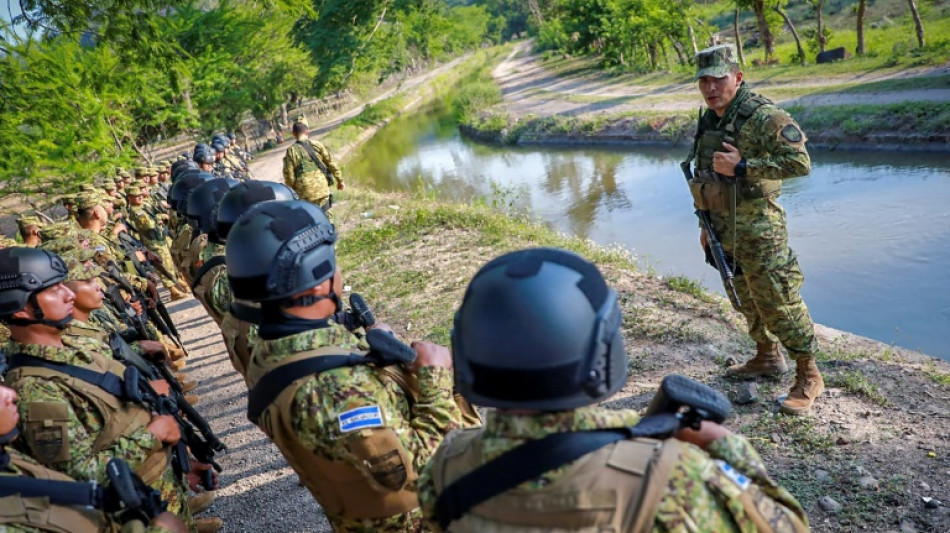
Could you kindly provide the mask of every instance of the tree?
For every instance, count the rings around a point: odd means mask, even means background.
[[[925,38],[924,29],[915,0],[908,0],[909,5],[912,15],[914,21],[918,44],[918,48],[924,48],[925,44]]]
[[[859,0],[856,13],[856,32],[857,36],[856,55],[862,55],[866,54],[866,48],[864,34],[864,27],[867,5],[867,0]]]
[[[775,39],[770,27],[771,23],[766,9],[765,0],[737,0],[737,5],[742,8],[751,9],[755,14],[759,32],[759,38],[763,45],[764,49],[764,58],[766,62],[770,61],[774,55]]]
[[[799,62],[803,66],[807,64],[807,58],[797,31],[793,23],[787,14],[781,7],[779,4],[775,4],[773,8],[783,19],[792,34],[796,44],[797,50],[797,58]]]

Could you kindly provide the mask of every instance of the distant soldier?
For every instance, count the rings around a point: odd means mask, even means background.
[[[805,147],[806,137],[792,117],[765,97],[752,93],[744,83],[734,44],[707,47],[696,55],[698,87],[708,107],[700,118],[695,142],[687,160],[696,162],[690,187],[696,208],[709,211],[712,224],[735,270],[735,287],[741,306],[736,309],[746,317],[750,336],[758,344],[755,357],[743,364],[730,367],[728,373],[742,377],[783,374],[787,368],[776,338],[784,345],[797,367],[795,382],[780,408],[786,414],[800,414],[809,410],[817,397],[824,391],[824,382],[815,361],[818,345],[812,320],[800,293],[804,279],[795,254],[789,247],[784,209],[777,202],[783,180],[810,173],[810,159]],[[708,248],[708,237],[704,229],[699,239],[703,248]]]
[[[698,430],[680,429],[681,419],[671,413],[643,421],[635,410],[599,407],[627,383],[628,357],[623,345],[621,311],[616,296],[595,266],[571,252],[541,248],[508,253],[484,265],[470,282],[454,320],[452,344],[456,388],[473,404],[490,408],[484,427],[452,431],[423,470],[419,482],[419,499],[432,529],[466,532],[669,532],[674,531],[803,533],[808,531],[806,514],[794,497],[768,477],[764,463],[747,439],[705,419]]]
[[[133,186],[126,191],[129,202],[129,222],[139,235],[146,248],[161,258],[163,267],[160,271],[166,286],[170,291],[172,300],[177,300],[187,296],[187,289],[181,281],[175,264],[171,257],[169,250],[169,242],[164,225],[146,210],[144,198],[145,194],[141,187]]]
[[[308,127],[305,122],[296,122],[293,127],[293,133],[297,141],[287,151],[283,160],[283,173],[285,184],[295,190],[301,199],[315,204],[326,210],[332,205],[330,186],[335,183],[337,189],[342,191],[345,187],[341,170],[324,145],[318,141],[309,139],[308,134]]]

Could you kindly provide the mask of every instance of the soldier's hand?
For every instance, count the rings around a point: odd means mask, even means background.
[[[212,474],[213,488],[216,489],[218,485],[218,474],[210,464],[200,462],[192,458],[190,461],[190,471],[186,475],[189,487],[192,491],[198,493],[207,489],[202,485],[202,476],[203,472],[210,470]]]
[[[145,250],[148,260],[151,262],[155,262],[163,264],[163,261],[161,257],[155,253],[150,250]]]
[[[701,247],[705,252],[705,250],[708,246],[708,234],[705,228],[702,228],[701,230],[700,237],[700,241]]]
[[[386,332],[390,334],[395,335],[395,334],[391,327],[386,323],[382,322],[378,322],[371,326],[365,329],[369,330],[372,329],[377,329]]]
[[[144,354],[143,355],[153,361],[160,362],[166,362],[168,355],[168,353],[165,347],[161,342],[153,340],[141,340],[136,342]]]
[[[742,157],[738,149],[729,143],[723,142],[722,145],[726,152],[715,152],[713,156],[713,167],[714,171],[724,176],[731,177],[735,176],[735,166],[741,161]]]
[[[161,395],[166,396],[170,395],[170,387],[169,383],[163,380],[152,380],[148,382],[156,392]]]
[[[143,311],[142,303],[138,300],[133,300],[129,302],[131,306],[135,311],[137,315],[141,315]]]
[[[136,250],[134,253],[136,257],[136,258],[139,262],[143,262],[147,260],[147,256],[144,252],[140,250]]]
[[[168,445],[174,445],[178,443],[181,437],[180,429],[178,424],[174,417],[170,415],[153,415],[152,419],[147,428],[161,443]]]
[[[411,365],[407,365],[407,370],[414,372],[423,367],[441,367],[451,369],[453,366],[451,353],[448,348],[428,341],[416,341],[411,344],[417,355],[416,359]]]
[[[168,530],[174,533],[188,533],[189,531],[187,527],[177,516],[170,512],[166,511],[158,515],[151,521],[150,525]]]
[[[148,295],[149,294],[153,300],[159,300],[160,298],[157,287],[156,283],[150,279],[146,279]]]
[[[685,428],[679,431],[674,437],[679,440],[693,444],[703,449],[705,449],[713,442],[724,436],[732,434],[732,432],[724,427],[714,422],[708,421],[702,421],[699,432],[690,428]]]
[[[342,181],[338,181],[336,186],[338,190],[342,191],[345,189],[345,185]]]

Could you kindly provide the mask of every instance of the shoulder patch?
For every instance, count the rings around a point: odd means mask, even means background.
[[[782,138],[790,142],[795,143],[801,142],[803,138],[803,134],[795,124],[788,124],[782,129],[780,134]]]
[[[360,429],[384,426],[382,414],[378,405],[356,408],[338,415],[340,427],[340,431],[344,433]]]
[[[747,477],[736,470],[730,465],[724,461],[718,459],[716,462],[723,474],[732,481],[743,491],[747,490],[751,483],[751,481]]]

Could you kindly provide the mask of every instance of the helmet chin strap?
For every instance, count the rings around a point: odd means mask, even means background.
[[[24,326],[39,324],[53,327],[60,330],[64,330],[73,319],[73,315],[69,315],[59,320],[50,320],[45,318],[36,298],[36,292],[30,295],[29,300],[33,305],[35,319],[15,318],[11,317],[6,320],[8,324]]]
[[[331,287],[331,292],[329,296],[306,295],[294,298],[289,298],[284,301],[282,305],[286,307],[305,307],[310,306],[320,301],[328,299],[332,300],[335,305],[334,313],[339,312],[342,308],[342,302],[338,295],[332,289],[334,278],[330,277]]]

